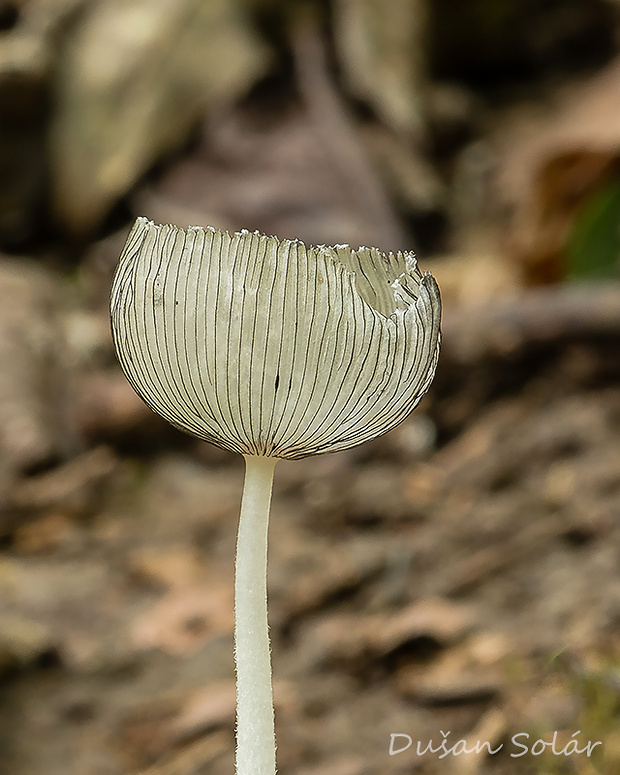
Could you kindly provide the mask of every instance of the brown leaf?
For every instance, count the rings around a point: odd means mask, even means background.
[[[564,277],[563,252],[575,217],[584,201],[612,178],[616,177],[620,168],[620,118],[617,108],[617,97],[620,86],[620,59],[616,59],[593,76],[565,89],[552,109],[534,116],[524,112],[522,116],[511,114],[511,126],[502,125],[497,133],[496,146],[501,161],[494,181],[502,200],[514,212],[513,227],[508,242],[511,253],[524,270],[528,279],[535,283],[555,281]]]
[[[181,656],[193,653],[199,650],[214,637],[231,634],[233,629],[233,602],[232,585],[226,575],[214,573],[209,580],[198,585],[184,586],[172,590],[149,610],[135,621],[132,626],[132,638],[137,647],[147,649],[156,647],[171,655]]]

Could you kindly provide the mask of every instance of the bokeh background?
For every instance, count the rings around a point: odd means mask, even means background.
[[[620,768],[620,2],[608,0],[0,0],[0,772],[15,775],[221,775],[233,768],[232,580],[235,532],[243,477],[242,460],[175,432],[143,406],[119,372],[109,336],[107,302],[112,273],[132,220],[140,214],[161,222],[246,228],[304,241],[412,249],[439,280],[444,298],[444,345],[436,381],[420,408],[395,431],[354,451],[277,465],[271,533],[269,584],[280,772],[298,775],[477,775],[616,775]],[[579,747],[601,740],[593,754],[510,756],[515,733],[521,742],[550,741],[556,731],[559,752],[577,731]],[[497,754],[417,755],[449,733],[446,743],[488,741]],[[390,734],[410,735],[411,749],[390,757]]]

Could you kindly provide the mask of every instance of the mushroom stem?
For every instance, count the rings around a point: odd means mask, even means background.
[[[237,775],[275,775],[275,738],[271,662],[267,612],[267,537],[274,469],[278,458],[247,455],[244,487],[237,541],[235,576],[235,656],[237,683],[237,734],[236,767]]]

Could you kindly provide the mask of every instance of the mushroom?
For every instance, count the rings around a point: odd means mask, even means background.
[[[131,231],[117,267],[111,290],[111,325],[116,352],[127,379],[150,408],[181,430],[245,457],[246,468],[237,542],[235,584],[235,656],[237,683],[237,735],[236,768],[238,775],[275,775],[275,736],[267,605],[267,535],[274,468],[279,458],[293,459],[351,448],[392,429],[413,410],[432,382],[439,353],[441,304],[438,286],[430,273],[420,274],[413,253],[384,254],[373,248],[352,249],[347,245],[307,247],[302,243],[243,231],[231,235],[211,227],[183,229],[139,218]]]

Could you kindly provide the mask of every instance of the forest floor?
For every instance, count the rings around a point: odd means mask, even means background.
[[[304,775],[377,775],[409,773],[614,773],[620,761],[619,704],[620,540],[620,388],[617,343],[604,311],[620,308],[617,288],[541,291],[479,311],[446,312],[443,357],[433,390],[413,416],[389,435],[349,452],[277,464],[270,540],[269,592],[280,772]],[[70,461],[35,470],[13,487],[4,514],[0,567],[3,681],[0,689],[1,769],[12,775],[224,774],[232,771],[234,715],[232,644],[233,556],[243,474],[241,460],[170,430],[138,402],[113,365],[82,370],[73,417],[88,442]],[[581,332],[537,329],[540,310],[579,302],[590,322]],[[557,730],[556,748],[525,755],[538,739],[551,743]],[[90,328],[105,331],[105,313],[90,311]],[[580,749],[600,740],[591,757],[565,747],[573,738]],[[478,753],[462,753],[478,741],[489,744]],[[87,313],[74,307],[82,332]]]

